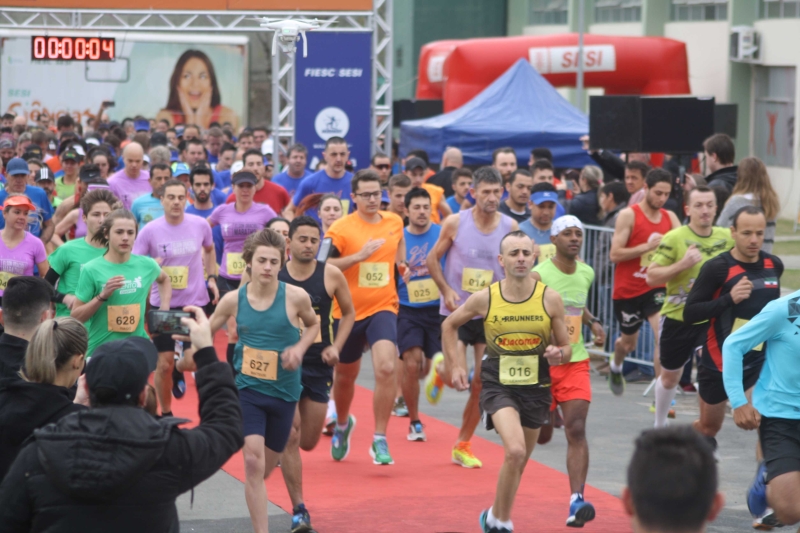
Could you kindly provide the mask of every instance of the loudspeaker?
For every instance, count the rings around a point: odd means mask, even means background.
[[[737,137],[737,128],[738,108],[738,104],[716,104],[714,110],[714,133],[723,133],[734,139]]]
[[[443,113],[443,100],[413,100],[404,99],[393,101],[393,123],[394,127],[400,127],[401,121],[427,118],[433,116],[439,115]]]
[[[702,150],[702,144],[705,139],[714,133],[714,98],[679,97],[606,96],[592,96],[590,100],[590,149],[605,149],[632,152],[694,153]]]

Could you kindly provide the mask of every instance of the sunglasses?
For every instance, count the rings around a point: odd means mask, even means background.
[[[390,168],[390,165],[386,164],[379,164],[381,165],[376,165],[375,167],[380,170],[386,170]]]

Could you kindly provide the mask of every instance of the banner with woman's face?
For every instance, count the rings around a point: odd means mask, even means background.
[[[42,112],[54,116],[68,113],[82,122],[96,114],[102,101],[113,101],[116,105],[106,111],[112,120],[120,120],[138,115],[168,120],[170,125],[197,124],[206,129],[211,122],[227,123],[238,129],[246,112],[247,68],[247,39],[243,37],[220,37],[209,43],[210,38],[163,37],[150,34],[132,35],[116,36],[117,60],[110,62],[83,62],[31,61],[30,37],[10,37],[5,40],[0,59],[3,67],[0,71],[0,108],[25,116],[33,123]],[[176,39],[183,42],[163,42]]]

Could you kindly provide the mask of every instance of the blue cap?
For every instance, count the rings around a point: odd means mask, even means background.
[[[551,191],[540,191],[531,195],[531,200],[535,205],[539,205],[544,202],[558,202],[558,193]]]
[[[178,163],[174,165],[173,177],[177,177],[183,175],[190,175],[191,173],[187,165],[183,163]]]
[[[389,196],[387,190],[384,189],[382,192],[381,199],[381,203],[389,203],[390,201]]]
[[[28,175],[30,171],[29,170],[28,164],[25,160],[21,158],[17,157],[10,159],[6,167],[6,174],[10,176],[17,175]]]

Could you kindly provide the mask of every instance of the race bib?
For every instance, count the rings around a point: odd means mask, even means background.
[[[414,303],[425,303],[438,300],[440,295],[438,287],[432,278],[410,281],[407,286],[409,302]]]
[[[735,318],[731,333],[735,332],[740,328],[750,321],[749,320],[740,318]],[[765,344],[761,343],[752,350],[758,351],[762,351]]]
[[[169,276],[171,283],[173,289],[186,289],[188,281],[188,266],[173,266],[171,267],[162,267],[165,273]]]
[[[389,285],[389,263],[383,262],[363,262],[359,264],[359,271],[358,286],[364,288],[380,288]]]
[[[17,274],[9,273],[11,272],[0,271],[0,290],[5,290],[10,279],[17,276]]]
[[[538,261],[540,264],[549,259],[555,256],[556,249],[554,244],[545,244],[539,246],[539,254]]]
[[[490,285],[493,278],[493,271],[471,268],[464,268],[462,272],[462,290],[467,292],[474,293]]]
[[[135,331],[140,321],[140,304],[133,304],[131,305],[109,305],[107,310],[108,322],[108,330],[112,332],[131,333]]]
[[[650,266],[654,260],[656,255],[656,250],[654,250],[644,254],[640,256],[640,266],[645,268]]]
[[[567,329],[569,336],[569,343],[572,344],[578,343],[580,340],[582,324],[582,316],[576,316],[566,315],[566,321]]]
[[[226,265],[228,274],[233,275],[241,275],[245,270],[246,264],[242,257],[242,253],[234,253],[230,252],[227,254]]]
[[[506,385],[534,385],[538,384],[539,355],[518,356],[510,355],[501,355],[500,360],[499,373],[500,383]]]
[[[278,352],[274,351],[259,350],[244,345],[243,350],[242,374],[267,381],[277,381]]]

